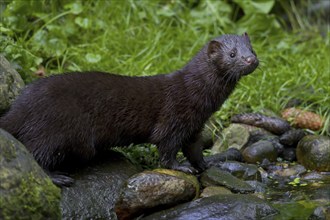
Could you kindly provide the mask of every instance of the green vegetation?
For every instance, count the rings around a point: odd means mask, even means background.
[[[321,36],[319,28],[323,26],[322,13],[318,11],[316,17],[304,11],[306,4],[299,1],[289,1],[261,0],[247,1],[240,0],[228,1],[196,0],[168,1],[132,1],[59,0],[55,1],[48,0],[32,1],[13,0],[1,2],[0,51],[13,63],[26,82],[30,82],[36,79],[35,71],[41,66],[45,67],[47,75],[71,71],[97,70],[129,75],[153,75],[159,73],[171,72],[185,65],[204,44],[213,37],[227,33],[241,34],[248,31],[261,63],[260,68],[252,74],[244,78],[230,98],[215,116],[224,126],[233,113],[248,111],[263,111],[267,109],[279,114],[289,100],[296,99],[303,100],[301,107],[309,109],[324,116],[328,126],[330,122],[329,111],[330,101],[330,34],[328,26]],[[329,135],[330,131],[325,127],[320,133]]]

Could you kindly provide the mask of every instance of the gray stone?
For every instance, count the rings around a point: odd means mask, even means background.
[[[261,140],[263,141],[259,141],[251,145],[244,149],[244,150],[242,153],[244,160],[250,163],[254,163],[261,162],[265,159],[269,160],[270,161],[276,161],[277,157],[277,151],[273,145],[273,143],[269,141],[265,141]]]
[[[247,127],[243,125],[233,123],[235,124],[230,124],[230,126],[229,127],[224,129],[222,133],[222,137],[216,140],[211,150],[213,154],[225,151],[229,148],[236,148],[239,150],[248,142],[249,136],[249,131]]]
[[[232,192],[226,188],[221,186],[209,186],[205,188],[204,188],[200,196],[200,197],[204,198],[202,197],[208,197],[216,195],[225,194],[232,194]]]
[[[21,77],[17,71],[11,67],[10,63],[6,60],[4,56],[0,55],[0,114],[7,110],[10,106],[12,102],[19,94],[21,90],[24,86],[24,83]]]
[[[175,220],[195,220],[200,219],[215,220],[224,219],[222,220],[251,219],[267,219],[268,216],[271,216],[277,213],[277,210],[264,200],[260,199],[253,195],[249,195],[229,194],[227,195],[224,194],[198,199],[188,203],[182,204],[166,210],[158,212],[141,219],[150,220],[168,219]]]
[[[11,135],[0,128],[0,201],[0,219],[20,219],[27,217],[30,219],[60,219],[60,189],[56,187],[44,172],[24,146]]]
[[[330,205],[326,206],[320,206],[316,208],[315,209],[312,214],[308,219],[309,220],[326,220],[330,219]]]
[[[324,136],[313,135],[309,135],[307,136],[306,136],[299,142],[297,147],[296,154],[298,162],[305,166],[307,169],[321,171],[326,171],[326,172],[330,171],[330,137]]]
[[[261,175],[259,171],[257,166],[253,164],[248,164],[242,163],[235,161],[227,161],[218,166],[223,170],[224,170],[241,179],[246,180],[257,180],[261,181]]]
[[[117,219],[114,209],[115,203],[119,195],[121,186],[131,176],[141,171],[141,169],[127,161],[123,156],[113,152],[104,153],[102,158],[97,158],[97,161],[71,175],[75,180],[75,184],[70,187],[62,187],[62,198],[61,203],[62,219]]]
[[[131,219],[145,213],[151,212],[152,210],[169,207],[178,204],[192,200],[198,193],[199,185],[196,177],[177,171],[170,170],[166,172],[145,171],[135,175],[128,179],[121,191],[122,191],[116,203],[115,208],[116,213],[119,219]]]
[[[250,193],[254,192],[254,189],[248,184],[234,176],[229,173],[230,172],[223,171],[219,168],[215,167],[211,167],[202,173],[201,179],[201,183],[204,187],[211,186],[224,186],[232,191],[232,192],[237,193]]]

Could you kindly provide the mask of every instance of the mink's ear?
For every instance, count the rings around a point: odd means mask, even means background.
[[[210,42],[208,46],[207,54],[209,58],[215,54],[220,50],[222,45],[221,42],[213,40],[211,41]]]
[[[247,33],[246,32],[242,35],[247,41],[248,42],[250,43],[250,39]]]

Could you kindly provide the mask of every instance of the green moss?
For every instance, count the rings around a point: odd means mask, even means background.
[[[2,196],[0,199],[0,218],[3,219],[60,219],[61,215],[59,203],[60,203],[60,189],[53,185],[50,179],[48,178],[39,179],[34,177],[32,173],[30,173],[27,178],[23,179],[17,187],[10,192],[10,196]]]

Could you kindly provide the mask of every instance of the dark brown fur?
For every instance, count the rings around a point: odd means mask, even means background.
[[[44,169],[51,172],[61,170],[72,163],[85,162],[94,158],[97,152],[107,147],[128,145],[132,143],[152,143],[157,145],[162,166],[187,172],[194,172],[192,168],[181,166],[176,159],[177,152],[182,148],[184,154],[195,169],[204,170],[206,165],[203,159],[199,135],[205,122],[213,113],[217,111],[233,90],[241,76],[252,73],[258,65],[258,59],[253,51],[247,34],[242,36],[225,35],[210,42],[182,69],[169,74],[145,77],[130,77],[98,72],[70,73],[41,79],[27,86],[6,115],[0,119],[0,126],[12,134],[25,145]],[[54,182],[65,184],[57,181],[55,176]],[[235,56],[231,57],[234,52]]]

